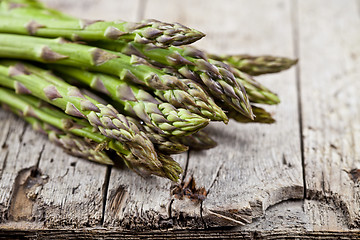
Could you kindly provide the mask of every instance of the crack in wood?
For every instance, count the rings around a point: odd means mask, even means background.
[[[101,217],[100,224],[102,227],[104,224],[105,217],[106,211],[106,204],[108,196],[109,186],[109,185],[111,174],[112,167],[108,165],[106,171],[103,185],[102,190],[102,213]]]
[[[187,176],[188,169],[190,158],[190,154],[191,150],[188,150],[187,152],[187,156],[186,160],[185,165],[182,176],[181,181],[184,182]]]
[[[228,213],[219,211],[211,210],[207,210],[209,213],[221,219],[227,220],[227,221],[235,223],[236,225],[240,225],[242,226],[248,223],[248,221],[244,221],[246,220],[242,217],[238,216],[241,220],[236,220],[235,218],[227,216],[227,214]]]
[[[23,125],[22,127],[22,131],[19,137],[19,148],[20,148],[17,153],[16,155],[16,159],[18,159],[18,157],[21,151],[22,146],[23,136],[25,133],[25,131],[27,127],[27,123],[23,121],[22,120]]]
[[[203,216],[203,202],[201,202],[200,205],[200,218],[204,227],[204,229],[207,229],[208,227],[205,220]]]
[[[67,175],[69,172],[69,168],[67,168],[65,173],[61,176],[60,177],[60,178],[64,178],[66,175],[67,177]]]
[[[210,192],[210,190],[213,186],[217,180],[220,175],[220,172],[223,167],[224,163],[224,161],[222,161],[219,165],[214,175],[214,178],[213,178],[211,183],[207,190],[207,194],[211,193]]]
[[[8,147],[7,142],[8,137],[9,139],[10,132],[10,128],[7,128],[7,132],[3,143],[2,142],[1,148],[4,149]]]
[[[36,162],[36,168],[38,168],[40,163],[40,161],[42,157],[43,151],[44,153],[46,143],[45,142],[42,146],[41,151],[40,149],[39,155]]]
[[[303,124],[303,120],[302,113],[303,115],[302,102],[302,94],[300,74],[300,66],[298,63],[295,67],[297,95],[298,118],[299,122],[300,147],[302,170],[303,179],[304,195],[303,197],[305,200],[307,192],[306,189],[307,188],[306,181],[306,175],[304,149],[304,137]],[[298,0],[290,1],[291,5],[291,16],[293,43],[294,54],[296,59],[299,59],[300,46],[299,41],[299,35],[300,35],[299,31]]]
[[[28,126],[28,124],[24,122],[23,128],[21,133],[19,137],[19,142],[22,143],[24,134],[25,134],[26,130]]]
[[[187,176],[190,159],[191,150],[188,150],[187,152],[185,164],[183,173],[181,178],[181,182],[179,186],[180,186],[184,183]],[[171,198],[168,204],[167,205],[167,210],[168,218],[170,219],[174,219],[175,217],[174,215],[173,217],[173,212],[172,208],[175,200],[174,197],[173,193],[171,193]],[[172,184],[170,192],[177,186],[173,185]],[[201,205],[198,207],[200,207],[199,211],[201,211]]]
[[[174,198],[171,198],[170,203],[169,201],[167,209],[168,217],[169,219],[173,218],[172,213],[172,205],[174,201]]]
[[[0,181],[2,178],[2,176],[7,163],[7,160],[9,155],[9,151],[7,151],[3,161],[2,168],[0,172]]]

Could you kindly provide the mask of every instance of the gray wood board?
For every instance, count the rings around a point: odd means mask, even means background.
[[[53,228],[95,226],[102,224],[104,215],[104,206],[108,180],[107,167],[70,156],[61,149],[48,141],[43,135],[34,132],[25,122],[0,109],[0,123],[3,127],[0,133],[1,144],[0,155],[1,176],[0,207],[2,214],[1,223],[6,226],[5,220],[16,221],[25,221],[22,226],[27,227],[26,222],[34,222],[37,227],[43,226]],[[122,8],[114,8],[109,12],[104,7],[109,5],[102,3],[102,9],[94,2],[79,1],[74,6],[72,1],[47,1],[49,5],[67,13],[82,17],[95,18],[103,16],[109,18],[121,15],[127,18],[135,15],[138,1],[128,2],[124,1]],[[101,16],[93,14],[97,9],[101,11]]]
[[[299,1],[298,16],[299,47],[300,69],[301,97],[305,168],[306,178],[306,195],[308,199],[313,199],[325,202],[331,206],[341,209],[350,226],[359,226],[359,189],[358,178],[353,180],[351,175],[346,172],[360,168],[360,104],[358,94],[360,87],[359,79],[360,75],[359,65],[360,61],[360,20],[355,1],[350,0],[342,1],[319,1]]]
[[[252,218],[263,215],[265,209],[274,204],[289,199],[301,199],[303,195],[303,185],[301,160],[296,81],[294,69],[280,74],[262,77],[258,79],[279,94],[282,102],[279,106],[267,108],[275,115],[277,123],[273,125],[243,125],[231,121],[226,127],[222,124],[214,124],[207,129],[220,145],[208,151],[190,153],[189,165],[186,177],[193,175],[199,186],[204,186],[209,190],[209,194],[202,207],[190,201],[185,202],[176,200],[172,205],[173,216],[186,216],[199,219],[209,226],[239,224],[251,222]],[[294,55],[292,32],[290,3],[286,1],[226,1],[211,1],[196,1],[166,2],[159,0],[149,3],[145,12],[146,17],[151,16],[168,21],[178,21],[205,32],[207,36],[196,44],[199,48],[203,48],[214,53],[224,53],[233,54],[240,53],[263,54],[271,54],[290,57]],[[189,10],[180,6],[190,6]]]
[[[266,108],[275,115],[277,123],[273,125],[243,125],[233,122],[226,126],[220,123],[213,124],[207,129],[220,144],[212,151],[192,152],[174,157],[186,170],[182,178],[186,180],[193,176],[198,186],[208,189],[208,198],[201,204],[188,200],[176,200],[170,194],[171,183],[165,179],[155,178],[141,178],[128,169],[113,169],[108,172],[106,167],[68,156],[16,117],[0,109],[0,188],[0,228],[37,229],[42,226],[54,228],[96,226],[137,229],[179,227],[197,228],[236,225],[254,222],[238,229],[232,236],[269,239],[288,236],[303,238],[328,237],[351,238],[353,233],[335,233],[331,231],[347,231],[348,227],[358,226],[359,216],[359,183],[344,171],[359,168],[360,116],[360,107],[357,98],[360,56],[359,40],[359,1],[352,0],[340,1],[303,1],[267,0],[249,1],[241,0],[189,1],[142,0],[134,1],[101,0],[97,1],[43,0],[51,6],[78,17],[93,19],[124,19],[133,21],[145,18],[154,18],[170,22],[179,22],[205,32],[208,36],[194,45],[214,53],[236,53],[269,54],[300,58],[299,68],[279,74],[257,77],[263,84],[278,93],[282,101],[280,105]],[[183,232],[169,233],[169,237],[213,237],[217,234],[228,236],[223,230],[196,235]],[[306,190],[306,199],[304,199],[303,176],[300,134],[301,126],[303,131]],[[121,236],[100,230],[92,236]],[[43,232],[57,236],[72,237],[71,233]],[[314,235],[305,235],[303,231],[325,231]],[[257,235],[253,232],[262,231],[263,235]],[[29,179],[34,183],[28,185]]]

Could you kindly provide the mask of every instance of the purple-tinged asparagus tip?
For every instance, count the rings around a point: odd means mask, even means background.
[[[68,102],[66,106],[65,113],[69,114],[69,115],[82,118],[86,118],[86,116],[79,111],[75,106],[75,105],[69,102]]]
[[[43,90],[45,95],[49,100],[53,100],[58,98],[62,98],[61,94],[58,91],[54,85],[50,85],[46,87]]]

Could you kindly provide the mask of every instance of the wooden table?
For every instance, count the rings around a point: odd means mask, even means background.
[[[313,1],[259,0],[184,0],[180,1],[160,0],[45,0],[48,5],[77,16],[86,18],[121,19],[135,21],[146,18],[154,18],[171,22],[177,21],[205,32],[208,36],[194,45],[214,53],[228,53],[271,54],[301,59],[297,67],[279,74],[262,76],[257,79],[280,95],[281,105],[266,108],[278,119],[274,125],[242,125],[231,121],[227,126],[215,123],[208,128],[219,144],[218,148],[201,152],[189,152],[175,157],[185,169],[182,179],[186,180],[193,176],[198,186],[204,186],[208,192],[207,199],[200,204],[187,199],[181,201],[170,195],[171,182],[158,178],[141,178],[127,169],[116,169],[96,164],[64,154],[62,150],[34,131],[23,121],[0,109],[0,238],[12,237],[85,239],[94,238],[114,239],[118,237],[133,239],[152,237],[167,239],[171,237],[186,238],[218,238],[277,239],[287,237],[302,239],[343,239],[360,238],[358,230],[360,223],[360,201],[359,172],[355,172],[360,166],[360,0],[317,0]]]

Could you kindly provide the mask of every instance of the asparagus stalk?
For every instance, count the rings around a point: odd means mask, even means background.
[[[188,150],[188,148],[186,145],[182,144],[178,141],[177,142],[177,137],[171,137],[167,138],[161,135],[154,131],[149,127],[145,125],[141,125],[139,122],[137,125],[140,129],[146,133],[148,137],[153,143],[155,147],[159,152],[167,154],[176,154],[184,152]],[[189,136],[182,136],[184,137],[179,137],[181,138],[185,138]]]
[[[94,132],[92,127],[85,121],[71,117],[56,109],[46,107],[42,101],[29,95],[20,95],[11,90],[0,87],[0,102],[18,110],[24,113],[24,116],[32,117],[61,130],[67,133],[69,133],[92,140],[98,144],[96,150],[100,151],[104,148],[109,149],[113,149],[124,161],[129,168],[139,173],[148,174],[153,174],[162,177],[166,177],[173,181],[178,181],[178,176],[182,171],[180,166],[172,159],[168,156],[164,156],[163,154],[159,154],[159,161],[161,162],[161,166],[159,167],[153,164],[149,164],[149,161],[145,162],[138,158],[121,143],[113,139],[110,139],[103,135],[97,132]],[[1,75],[0,76],[0,84],[11,86],[11,81],[7,78]]]
[[[4,106],[2,107],[8,109],[16,114],[30,124],[35,131],[42,133],[47,136],[49,140],[53,142],[64,149],[65,151],[74,156],[83,158],[102,164],[109,165],[113,165],[114,163],[104,151],[100,151],[96,149],[98,144],[94,143],[90,139],[86,140],[86,138],[81,138],[69,133],[64,132],[48,124],[43,122],[36,118],[27,116],[21,111],[14,108]]]
[[[253,103],[266,104],[270,105],[279,104],[280,100],[277,95],[261,84],[254,79],[249,75],[240,71],[236,68],[230,67],[231,70],[236,77],[235,79],[243,84],[248,94],[250,102]]]
[[[0,11],[0,32],[6,33],[10,33],[52,38],[61,37],[77,41],[79,40],[90,41],[100,40],[111,41],[117,40],[132,41],[144,44],[151,43],[160,46],[172,45],[176,46],[188,44],[195,42],[206,35],[196,30],[184,26],[178,23],[171,24],[152,19],[144,20],[137,23],[121,21],[84,20],[62,17],[60,14],[52,15],[43,14],[41,9],[32,8],[25,11],[23,10],[21,15],[16,11]],[[39,12],[38,16],[34,13]]]
[[[75,135],[89,139],[100,144],[107,143],[106,147],[110,148],[116,151],[118,155],[122,157],[126,160],[130,160],[132,158],[137,159],[132,156],[131,152],[124,147],[120,142],[110,139],[109,139],[101,134],[93,131],[91,126],[81,121],[75,121],[72,117],[65,115],[65,116],[60,113],[55,109],[51,109],[43,110],[47,108],[41,105],[43,105],[40,100],[28,95],[20,95],[9,89],[4,88],[0,86],[0,102],[9,106],[14,109],[23,113],[23,116],[35,118],[45,123],[55,127],[65,132],[68,132]],[[3,86],[6,79],[7,81],[6,77],[0,76],[0,80]],[[8,82],[11,84],[11,81]]]
[[[270,73],[276,73],[288,69],[292,66],[296,64],[298,60],[296,59],[290,59],[285,57],[271,56],[262,56],[240,55],[221,55],[207,54],[207,57],[216,60],[221,61],[236,68],[241,71],[248,74],[253,76]]]
[[[30,65],[25,66],[19,62],[9,61],[0,61],[0,75],[8,77],[8,81],[15,89],[19,93],[29,93],[64,110],[67,114],[88,120],[91,125],[95,127],[104,135],[122,142],[140,161],[149,162],[157,166],[161,166],[156,154],[155,150],[150,140],[132,123],[126,119],[126,117],[120,114],[110,105],[106,106],[101,104],[87,96],[84,96],[77,88],[58,80],[57,84],[47,81],[46,77],[40,77],[35,74],[32,74]],[[5,80],[1,79],[0,84],[9,87]],[[48,74],[45,70],[42,75]]]
[[[219,68],[225,69],[230,72],[234,75],[234,81],[239,85],[244,87],[249,98],[250,102],[255,103],[274,104],[278,104],[280,101],[276,94],[275,94],[252,78],[248,75],[235,68],[220,61],[217,61],[212,59],[208,59],[208,62]],[[184,47],[184,55],[189,56],[207,59],[205,53],[195,48],[191,47]],[[237,109],[230,105],[232,108]]]
[[[216,141],[211,138],[207,133],[203,131],[199,131],[199,132],[189,136],[180,137],[179,140],[181,143],[187,146],[189,146],[190,149],[195,150],[204,150],[213,148],[217,146],[217,145]],[[249,118],[247,118],[239,113],[236,114],[238,114],[242,116],[242,117],[251,121]]]
[[[262,108],[256,106],[252,106],[253,111],[255,115],[255,119],[253,120],[251,120],[245,117],[234,110],[232,109],[228,109],[227,114],[229,117],[229,118],[233,119],[238,122],[243,123],[256,123],[271,124],[275,122],[275,120],[270,113],[265,110]]]
[[[226,114],[214,102],[201,87],[196,84],[192,81],[184,79],[181,80],[173,76],[168,75],[160,70],[148,65],[135,56],[130,57],[123,54],[83,45],[72,43],[64,42],[60,39],[47,39],[25,36],[6,34],[0,34],[0,57],[25,59],[48,63],[53,63],[83,68],[110,74],[118,75],[120,79],[144,85],[152,89],[167,90],[160,98],[165,100],[177,107],[186,107],[193,112],[211,119],[227,121]]]
[[[119,109],[118,105],[121,105],[122,111],[128,115],[137,117],[150,127],[160,134],[180,136],[181,135],[188,135],[206,126],[209,121],[198,115],[181,108],[176,108],[172,105],[155,98],[149,93],[135,85],[127,83],[109,75],[90,72],[75,68],[64,66],[54,65],[48,66],[61,74],[65,80],[69,77],[73,80],[78,81],[95,90],[106,94],[112,98],[112,100],[118,103],[117,108]]]
[[[25,0],[1,0],[0,3],[0,13],[7,13],[11,12],[12,16],[19,16],[21,17],[26,16],[30,18],[34,18],[45,17],[46,19],[51,18],[51,19],[56,18],[67,19],[74,20],[75,18],[66,15],[58,11],[53,9],[47,8],[40,2],[39,1]]]
[[[139,121],[128,116],[127,115],[127,119],[136,124],[140,131],[143,131],[153,144],[158,152],[166,154],[176,154],[184,152],[188,150],[188,147],[182,144],[178,141],[176,136],[164,136],[142,122],[141,124],[140,121]],[[86,89],[81,89],[84,94],[91,96],[91,97],[96,99],[100,102],[104,104],[108,104],[105,100],[92,92],[91,92]],[[118,106],[118,102],[114,101],[111,101],[111,99],[107,99],[116,109],[123,108]],[[69,80],[69,82],[73,82],[73,80]]]
[[[134,168],[136,172],[137,172],[141,175],[153,174],[158,176],[165,177],[175,182],[179,181],[179,176],[183,171],[181,167],[177,162],[173,160],[173,158],[168,155],[159,152],[158,157],[162,164],[161,168],[150,169],[150,170],[137,165],[135,164],[128,167],[133,168]]]
[[[237,110],[252,119],[252,112],[247,97],[246,92],[241,83],[235,81],[233,74],[225,68],[215,66],[202,57],[202,53],[191,53],[180,48],[175,47],[163,48],[131,42],[129,43],[122,41],[109,42],[97,41],[98,42],[90,43],[97,46],[130,55],[134,54],[142,58],[148,59],[150,61],[155,64],[160,64],[160,67],[165,67],[170,66],[176,69],[183,76],[199,83],[210,93],[216,98],[227,103]]]
[[[140,122],[127,116],[127,119],[133,123],[138,127],[140,131],[144,132],[154,145],[156,149],[163,153],[168,154],[175,154],[183,152],[189,150],[186,146],[181,144],[177,141],[171,140],[161,135],[157,132],[153,130],[149,127],[140,123]],[[55,84],[63,84],[63,82],[58,80],[56,75],[52,75],[51,73],[44,75],[42,74],[44,70],[33,66],[32,65],[31,69],[34,74],[37,73],[45,77],[49,81]],[[86,90],[88,96],[90,96],[105,105],[109,104],[105,100]],[[118,104],[119,103],[114,101],[110,103],[117,108],[115,109],[119,109]],[[65,68],[60,67],[60,69],[65,70],[71,71],[71,68],[67,69],[67,67]],[[92,73],[84,71],[84,73],[92,74]],[[173,118],[170,113],[169,119]],[[142,99],[138,99],[138,101],[143,101]],[[73,82],[72,78],[69,82]],[[62,115],[58,116],[62,118]],[[91,95],[88,94],[91,93]],[[81,91],[84,92],[86,91]]]

